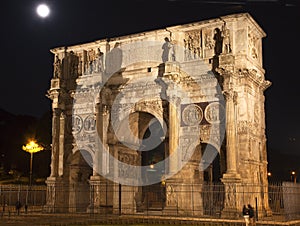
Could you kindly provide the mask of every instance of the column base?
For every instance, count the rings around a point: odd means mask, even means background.
[[[239,183],[241,182],[241,178],[240,174],[239,174],[236,172],[228,172],[224,174],[223,173],[223,178],[221,180],[224,184],[224,182]]]
[[[88,213],[92,213],[107,214],[112,214],[113,212],[113,206],[94,206],[90,205],[89,207],[88,205],[87,211]]]
[[[202,198],[201,194],[203,185],[201,184],[194,183],[190,181],[184,181],[184,178],[178,179],[171,178],[166,181],[166,200],[165,207],[163,210],[163,215],[189,216],[203,216],[203,211]]]
[[[241,210],[236,208],[232,208],[226,207],[222,210],[221,214],[221,218],[225,218],[236,219],[240,218],[241,214]]]
[[[68,212],[68,208],[66,208],[68,205],[69,195],[68,197],[69,188],[63,179],[58,177],[48,177],[46,181],[47,187],[46,201],[46,205],[43,208],[45,212],[51,213],[55,213],[59,212],[60,213],[64,212]]]
[[[225,189],[225,193],[224,208],[221,213],[221,217],[224,218],[239,218],[242,214],[242,205],[240,201],[241,199],[241,178],[239,174],[235,172],[229,172],[225,174],[224,174],[222,179],[221,180],[224,184]]]

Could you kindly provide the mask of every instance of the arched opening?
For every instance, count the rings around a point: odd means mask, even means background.
[[[214,183],[220,182],[222,177],[221,166],[221,161],[220,154],[216,148],[213,145],[205,143],[201,143],[201,151],[202,155],[201,159],[201,163],[203,171],[203,179],[205,182]]]
[[[224,171],[224,165],[223,161],[226,159],[222,156],[222,152],[220,153],[213,145],[205,143],[201,143],[201,154],[202,152],[201,164],[203,171],[203,179],[204,183],[203,188],[203,203],[204,215],[216,216],[220,215],[224,205],[224,185],[220,182]]]
[[[89,196],[90,198],[90,192],[89,179],[92,174],[93,170],[92,163],[93,165],[93,160],[91,154],[85,150],[81,150],[74,153],[71,160],[70,166],[69,183],[70,181],[69,198],[69,212],[86,212],[88,207],[90,203]]]
[[[161,182],[161,179],[165,172],[165,165],[163,161],[166,157],[165,144],[165,135],[162,127],[160,123],[156,118],[152,116],[152,118],[143,136],[141,148],[141,163],[146,169],[142,172],[143,178],[148,185],[142,187],[142,198],[143,208],[149,210],[161,210],[164,208],[166,199],[165,194],[165,188]]]

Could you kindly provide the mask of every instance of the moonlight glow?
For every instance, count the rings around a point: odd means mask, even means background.
[[[39,15],[39,16],[44,18],[48,16],[50,12],[50,10],[48,6],[44,4],[42,4],[38,6],[36,10],[38,15]]]

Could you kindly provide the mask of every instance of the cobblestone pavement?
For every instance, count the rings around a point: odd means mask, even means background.
[[[242,219],[235,220],[223,219],[204,219],[196,218],[174,217],[158,216],[136,215],[130,216],[126,215],[122,216],[112,215],[106,215],[74,214],[26,214],[22,213],[18,216],[13,214],[9,215],[11,216],[5,215],[0,218],[0,225],[27,226],[65,226],[88,225],[92,226],[101,225],[130,225],[134,226],[151,225],[190,225],[213,226],[239,226],[246,225]],[[292,226],[300,226],[300,220],[287,222],[277,222],[273,220],[266,220],[262,221],[258,221],[255,226],[269,226],[273,225]]]

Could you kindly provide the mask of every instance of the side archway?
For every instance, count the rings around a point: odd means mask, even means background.
[[[89,179],[93,172],[93,158],[91,153],[83,149],[82,150],[78,150],[70,156],[69,175],[69,212],[86,212],[88,207],[90,203],[89,197],[90,191]]]

